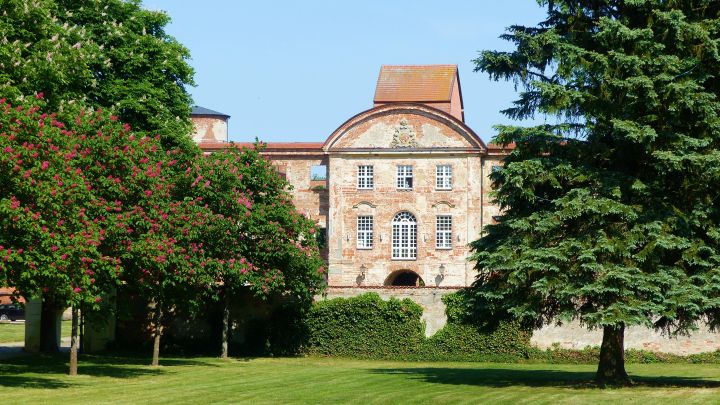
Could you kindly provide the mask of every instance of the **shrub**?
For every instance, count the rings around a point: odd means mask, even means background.
[[[512,361],[527,358],[530,350],[530,334],[520,329],[515,323],[502,323],[493,331],[484,331],[473,325],[448,322],[445,327],[424,342],[421,358],[429,360],[464,361]]]
[[[348,298],[337,298],[315,303],[309,312],[306,322],[308,334],[308,344],[306,352],[312,354],[366,358],[394,358],[417,353],[424,339],[424,328],[420,319],[423,308],[409,299],[400,300],[392,298],[384,302],[377,293],[368,293],[356,297]]]

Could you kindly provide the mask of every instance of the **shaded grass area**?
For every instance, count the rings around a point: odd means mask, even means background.
[[[7,343],[24,342],[25,330],[25,322],[4,322],[0,324],[0,344]],[[61,326],[61,334],[62,338],[69,338],[71,331],[71,320],[63,320]]]
[[[149,357],[106,356],[81,356],[79,371],[81,375],[74,378],[65,376],[67,356],[26,356],[3,360],[0,364],[0,398],[9,403],[234,403],[272,404],[281,403],[474,403],[491,401],[495,403],[669,403],[681,401],[685,403],[720,403],[720,370],[715,365],[669,364],[638,364],[627,366],[637,384],[634,388],[600,389],[593,384],[594,366],[577,365],[471,363],[428,363],[373,361],[321,358],[234,359],[227,361],[211,358],[175,358],[163,359],[159,368],[148,367]]]

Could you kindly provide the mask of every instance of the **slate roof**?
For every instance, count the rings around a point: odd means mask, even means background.
[[[230,117],[229,115],[200,106],[193,106],[192,108],[191,115],[203,115],[216,116],[228,118]]]
[[[382,65],[379,75],[374,99],[374,103],[401,102],[451,102],[453,85],[457,76],[457,65]]]

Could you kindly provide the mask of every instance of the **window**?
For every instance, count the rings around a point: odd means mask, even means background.
[[[436,249],[452,249],[452,217],[449,215],[438,215],[436,223]]]
[[[325,165],[316,165],[311,167],[311,181],[323,181],[327,180],[327,166]]]
[[[413,186],[413,167],[410,165],[398,165],[397,168],[397,189],[402,190],[412,190]]]
[[[358,166],[357,183],[357,189],[374,189],[374,171],[372,165],[362,165]]]
[[[452,189],[452,167],[449,165],[437,165],[436,168],[436,189],[441,190],[448,190]]]
[[[394,218],[392,222],[392,259],[407,260],[414,260],[417,256],[417,222],[415,217],[411,214],[407,212],[399,212]]]
[[[357,249],[372,249],[373,245],[373,216],[357,216]]]

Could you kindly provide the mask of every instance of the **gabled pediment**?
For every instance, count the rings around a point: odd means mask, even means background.
[[[463,123],[445,112],[424,105],[414,104],[391,104],[377,107],[357,115],[346,122],[330,136],[323,147],[324,151],[380,150],[395,151],[440,150],[485,151],[486,147],[480,138]]]

